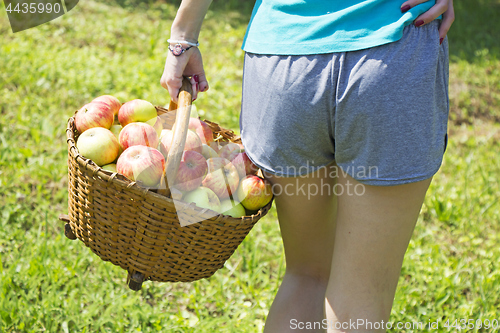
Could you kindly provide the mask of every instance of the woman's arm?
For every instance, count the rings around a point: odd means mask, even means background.
[[[453,5],[453,0],[436,0],[436,4],[432,7],[426,12],[416,18],[415,23],[416,26],[421,26],[428,23],[432,21],[441,15],[444,15],[439,29],[440,37],[440,43],[442,42],[450,28],[455,18],[454,10]],[[419,4],[429,1],[430,0],[408,0],[401,5],[401,11],[404,12],[408,11],[411,8]]]
[[[191,47],[181,54],[175,57],[170,50],[168,53],[163,74],[161,78],[161,85],[168,90],[171,98],[175,102],[177,102],[177,96],[182,83],[183,76],[191,77],[191,82],[193,86],[193,100],[197,97],[198,91],[207,91],[208,85],[203,67],[202,57],[198,47]],[[186,41],[192,43],[196,43],[198,39],[204,17],[212,0],[183,0],[178,10],[171,28],[170,40],[171,40],[170,46],[173,47],[177,41]],[[188,48],[189,44],[181,43],[184,49]]]

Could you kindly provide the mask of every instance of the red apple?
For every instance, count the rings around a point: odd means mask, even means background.
[[[118,119],[121,125],[125,127],[128,124],[134,122],[145,122],[157,117],[157,113],[155,107],[150,102],[140,99],[136,99],[131,101],[124,103],[119,110],[118,115]]]
[[[81,155],[91,160],[98,165],[101,166],[114,162],[119,155],[120,147],[118,141],[114,135],[110,130],[100,127],[95,127],[87,130],[79,136],[76,145],[78,150]]]
[[[237,196],[241,203],[246,209],[251,210],[256,210],[267,205],[271,201],[273,196],[271,184],[267,181],[255,175],[248,175],[240,181],[237,191]]]
[[[238,187],[239,179],[238,173],[236,169],[229,160],[218,157],[216,158],[211,158],[207,160],[208,172],[202,183],[204,186],[213,190],[220,199],[228,198],[236,194],[236,191]]]
[[[193,151],[188,150],[183,152],[182,158],[178,169],[174,185],[178,190],[185,191],[191,191],[195,189],[201,185],[204,178],[207,172],[207,165],[206,160],[199,152]]]
[[[251,175],[249,174],[255,175],[257,172],[259,168],[251,161],[245,152],[239,152],[231,161],[231,162],[236,168],[238,172],[240,179],[244,178],[247,175]]]
[[[150,147],[157,148],[158,144],[158,137],[156,132],[153,127],[146,123],[138,122],[127,124],[120,132],[119,137],[119,142],[123,150],[125,150],[129,147],[137,145],[141,145]]]
[[[92,102],[85,105],[76,113],[75,118],[75,126],[78,132],[82,133],[88,129],[96,127],[101,127],[109,129],[113,123],[114,118],[113,111],[108,104],[101,102]]]
[[[197,118],[191,117],[189,123],[189,129],[195,131],[201,140],[202,143],[205,144],[210,145],[210,143],[214,141],[213,134],[213,133],[211,129],[206,122],[203,121]]]
[[[222,147],[220,149],[218,153],[219,157],[227,159],[230,161],[239,153],[240,153],[240,148],[238,144],[230,142]]]
[[[161,153],[157,149],[141,145],[136,145],[127,148],[120,156],[117,162],[117,172],[134,181],[135,181],[147,187],[153,187],[159,184],[165,168],[165,161]]]
[[[104,95],[96,98],[91,102],[103,102],[109,105],[112,111],[114,116],[118,115],[118,112],[122,105],[119,100],[115,97],[110,95]]]
[[[198,136],[194,131],[188,130],[184,150],[192,150],[197,152],[201,154],[202,152],[201,142]],[[173,130],[163,130],[161,136],[161,140],[159,144],[159,149],[166,158],[170,149],[172,144],[173,134]]]
[[[201,186],[190,192],[185,193],[182,200],[188,203],[194,202],[197,207],[210,209],[218,213],[220,212],[220,201],[216,194],[210,189],[202,186]]]

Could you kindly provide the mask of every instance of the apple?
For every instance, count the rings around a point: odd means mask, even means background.
[[[165,168],[165,161],[161,153],[156,149],[151,147],[140,145],[127,147],[120,156],[116,164],[117,171],[129,179],[137,182],[147,187],[153,187],[159,184]]]
[[[201,154],[202,152],[201,141],[196,133],[190,130],[188,130],[185,143],[184,150],[192,150],[197,152]],[[161,135],[161,139],[159,145],[159,149],[166,158],[170,149],[172,144],[173,134],[173,130],[163,130]]]
[[[112,164],[107,164],[102,166],[102,169],[112,172],[117,172],[116,165],[115,163],[110,163]]]
[[[214,157],[219,157],[216,151],[209,146],[205,144],[202,144],[202,155],[207,159]]]
[[[237,191],[237,197],[241,202],[244,207],[249,210],[256,210],[267,205],[271,201],[273,196],[271,184],[266,180],[255,175],[248,175],[240,181]]]
[[[118,141],[119,143],[119,133],[121,132],[122,128],[123,127],[119,124],[114,124],[110,127],[110,131],[114,134]],[[123,152],[123,150],[121,146],[120,144],[120,148],[119,155]]]
[[[211,129],[206,122],[203,121],[197,118],[191,117],[189,121],[188,129],[195,131],[201,140],[202,143],[205,144],[210,145],[210,143],[214,141],[213,134],[212,130]]]
[[[111,95],[103,95],[94,99],[92,102],[102,102],[108,104],[113,112],[113,115],[116,116],[118,115],[118,112],[122,105],[120,101],[115,97]]]
[[[236,169],[229,160],[218,157],[216,158],[211,158],[207,160],[208,172],[202,183],[206,187],[211,189],[221,200],[235,195],[239,182],[239,177]]]
[[[125,127],[128,124],[134,122],[145,122],[153,118],[156,118],[157,116],[156,108],[149,102],[144,100],[138,99],[134,99],[136,100],[129,101],[123,104],[119,110],[118,115],[118,119],[121,125]]]
[[[235,218],[237,218],[242,217],[246,215],[245,209],[242,204],[234,201],[230,199],[226,199],[221,201],[221,206],[220,211],[222,214],[231,216]]]
[[[114,124],[110,127],[110,131],[114,134],[118,141],[119,137],[119,134],[123,127],[119,124]]]
[[[259,168],[251,161],[245,152],[239,152],[241,153],[237,153],[235,157],[231,160],[231,162],[236,168],[238,172],[240,179],[244,178],[247,175],[253,174],[254,175],[256,174]]]
[[[197,207],[203,208],[210,209],[218,213],[220,212],[220,201],[216,194],[210,189],[202,186],[201,186],[190,192],[185,193],[182,200],[188,203],[195,203]]]
[[[129,146],[141,145],[150,147],[157,148],[158,144],[158,136],[154,128],[150,125],[146,123],[140,122],[134,122],[127,125],[120,131],[119,138],[119,142],[123,150],[126,150]]]
[[[163,129],[161,118],[158,116],[154,118],[152,118],[149,120],[145,122],[150,125],[156,130],[158,137],[160,136]]]
[[[218,152],[219,156],[219,157],[227,159],[230,161],[239,153],[240,153],[240,147],[238,144],[230,142],[222,147]]]
[[[195,189],[201,185],[203,180],[206,175],[207,171],[207,166],[206,159],[199,152],[193,151],[187,150],[189,151],[184,151],[179,166],[174,184],[176,188],[182,191],[191,191]]]
[[[220,146],[218,142],[215,141],[209,144],[209,145],[218,155],[221,146]]]
[[[118,141],[112,132],[108,129],[100,127],[95,127],[87,130],[79,136],[76,145],[78,150],[81,155],[91,160],[98,165],[101,166],[111,163],[118,157],[120,148]]]
[[[163,136],[167,135],[168,132],[172,132],[172,130],[168,129],[162,129],[162,130],[159,136],[159,140],[161,141],[163,137]]]
[[[101,102],[92,102],[85,105],[76,112],[75,119],[75,126],[79,133],[82,133],[88,129],[96,127],[101,127],[109,129],[113,123],[114,119],[113,111],[108,104]]]
[[[199,136],[193,131],[192,130],[188,130],[187,132],[186,141],[185,145],[184,150],[193,150],[201,154],[202,152],[202,143]]]

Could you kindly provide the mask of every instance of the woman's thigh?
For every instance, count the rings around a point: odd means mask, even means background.
[[[330,277],[326,294],[326,312],[329,320],[335,320],[343,323],[351,321],[363,320],[380,323],[389,319],[391,309],[399,277],[404,255],[406,251],[426,193],[431,179],[394,186],[381,186],[363,185],[364,191],[355,196],[345,195],[338,196],[338,209],[336,222],[335,243],[332,260]],[[356,185],[361,184],[348,175],[340,175],[338,183],[344,186],[348,182]],[[365,327],[357,327],[361,332]]]
[[[286,260],[286,273],[298,276],[302,275],[315,279],[326,286],[329,279],[334,243],[335,222],[337,211],[337,198],[332,192],[339,189],[335,177],[331,176],[336,173],[336,165],[332,164],[312,173],[295,177],[279,177],[267,175],[272,184],[284,247]]]

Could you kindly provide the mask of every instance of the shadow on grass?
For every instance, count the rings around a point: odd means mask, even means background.
[[[453,57],[459,58],[469,62],[473,62],[477,60],[477,55],[486,49],[489,55],[500,60],[500,45],[499,41],[500,31],[500,0],[461,0],[454,2],[455,14],[455,21],[451,28],[449,33],[450,47],[450,53],[453,62]]]

